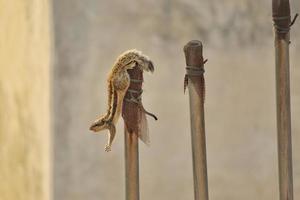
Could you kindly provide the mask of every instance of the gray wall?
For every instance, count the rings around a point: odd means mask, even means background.
[[[145,75],[145,81],[143,99],[145,107],[159,116],[159,122],[149,121],[152,144],[150,148],[140,144],[140,186],[142,199],[193,199],[193,189],[188,104],[188,96],[183,94],[184,58],[182,48],[185,43],[192,39],[201,39],[204,44],[204,56],[209,60],[206,66],[207,95],[206,100],[206,118],[208,169],[211,199],[220,200],[248,200],[256,199],[271,200],[276,199],[278,194],[277,173],[275,96],[275,86],[273,38],[270,1],[234,0],[226,1],[198,1],[194,0],[184,1],[142,1],[54,0],[55,50],[56,58],[54,72],[53,90],[54,170],[54,199],[59,200],[100,200],[124,199],[124,172],[123,121],[119,121],[117,137],[111,153],[104,153],[104,147],[107,136],[104,131],[97,135],[88,131],[89,124],[101,113],[106,111],[106,77],[116,57],[126,49],[138,48],[153,59],[156,69],[153,75]],[[295,197],[300,196],[300,138],[299,134],[300,100],[299,86],[300,78],[299,63],[300,25],[296,22],[291,33],[291,69],[294,165]],[[299,1],[292,1],[294,13],[300,11]]]

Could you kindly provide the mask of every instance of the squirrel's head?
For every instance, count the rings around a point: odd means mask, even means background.
[[[96,132],[107,129],[109,128],[109,124],[108,123],[105,119],[101,117],[101,118],[97,120],[93,123],[92,124],[90,127],[90,130]]]

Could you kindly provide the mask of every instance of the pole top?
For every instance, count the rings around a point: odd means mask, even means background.
[[[137,106],[137,104],[124,101],[123,103],[122,116],[124,120],[127,130],[131,133],[139,134],[140,112],[141,112],[139,106]],[[143,72],[144,71],[140,70],[137,66],[132,69],[127,70],[129,75],[131,79],[134,79],[141,80],[141,82],[131,82],[129,87],[128,89],[130,90],[135,90],[140,91],[142,90]],[[125,96],[125,97],[130,99],[130,95],[128,91],[128,90]]]
[[[185,45],[183,50],[184,50],[186,61],[186,65],[189,66],[195,66],[199,67],[203,66],[203,56],[202,54],[203,50],[203,46],[201,42],[202,41],[196,40],[191,40]]]
[[[273,18],[274,17],[286,17],[290,16],[290,5],[289,0],[273,0],[272,3]]]
[[[290,5],[289,0],[273,0],[272,3],[272,12],[274,24],[274,27],[277,33],[280,37],[284,37],[289,31],[292,24],[291,23]],[[296,18],[298,16],[295,16],[295,20]]]

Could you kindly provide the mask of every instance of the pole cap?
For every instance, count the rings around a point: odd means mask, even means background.
[[[196,40],[191,40],[185,45],[183,50],[184,50],[186,61],[186,65],[189,66],[199,66],[199,67],[203,66],[203,46],[201,42],[202,41]]]

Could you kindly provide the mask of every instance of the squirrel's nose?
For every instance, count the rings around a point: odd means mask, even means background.
[[[89,130],[93,131],[97,131],[96,130],[97,125],[96,124],[92,124],[89,129]]]
[[[93,131],[93,126],[94,125],[90,126],[89,130]]]

